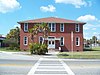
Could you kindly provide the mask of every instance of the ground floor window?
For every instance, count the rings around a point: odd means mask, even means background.
[[[43,44],[43,37],[41,35],[39,38],[39,43],[42,44]]]
[[[28,37],[25,36],[24,39],[24,45],[28,45]]]
[[[64,37],[61,37],[60,40],[60,46],[64,46]]]
[[[80,46],[80,38],[78,37],[76,37],[76,46]]]

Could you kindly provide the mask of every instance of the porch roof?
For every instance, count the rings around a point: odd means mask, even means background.
[[[53,40],[51,41],[60,40],[60,38],[56,38],[52,39],[47,38],[44,40],[51,40],[49,41]]]

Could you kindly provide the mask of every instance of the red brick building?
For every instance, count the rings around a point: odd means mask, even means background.
[[[48,37],[49,38],[44,39],[47,41],[48,47],[48,48],[52,48],[57,49],[60,47],[61,47],[62,51],[83,51],[83,26],[85,23],[77,21],[64,19],[62,18],[49,17],[47,18],[43,18],[31,20],[17,22],[20,24],[21,31],[20,29],[20,49],[24,50],[29,49],[29,43],[31,43],[32,42],[28,30],[34,26],[35,24],[40,23],[44,23],[48,24],[49,27],[51,31]],[[43,39],[41,31],[34,39],[34,42],[42,43]]]

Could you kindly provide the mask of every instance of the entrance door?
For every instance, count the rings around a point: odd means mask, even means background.
[[[53,40],[48,40],[48,48],[55,48],[55,41]]]

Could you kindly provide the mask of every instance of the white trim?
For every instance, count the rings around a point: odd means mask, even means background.
[[[65,32],[64,31],[64,23],[60,23],[60,32]],[[61,25],[63,25],[63,31],[61,29]]]
[[[28,45],[28,38],[29,37],[25,36],[24,36],[23,41],[23,43],[25,46]],[[25,42],[25,37],[26,37],[26,45]]]
[[[76,38],[78,38],[78,45],[75,46],[80,46],[80,37],[76,37],[75,40],[75,45],[77,41],[76,42]]]
[[[28,32],[28,24],[29,23],[24,23],[24,27],[24,32]],[[25,27],[26,27],[27,27],[26,29]],[[25,25],[26,25],[27,26],[25,26]]]
[[[43,38],[42,43],[43,44],[43,39],[44,41],[43,37],[44,36],[39,36],[39,45],[40,43],[40,38],[42,37],[42,40]]]
[[[79,24],[75,24],[75,30],[76,32],[80,32],[80,25]],[[77,29],[78,27],[78,31]]]
[[[60,38],[60,46],[64,46],[64,38],[62,35]],[[61,45],[61,38],[63,37],[63,45]]]
[[[71,31],[71,50],[73,53],[73,31]]]

